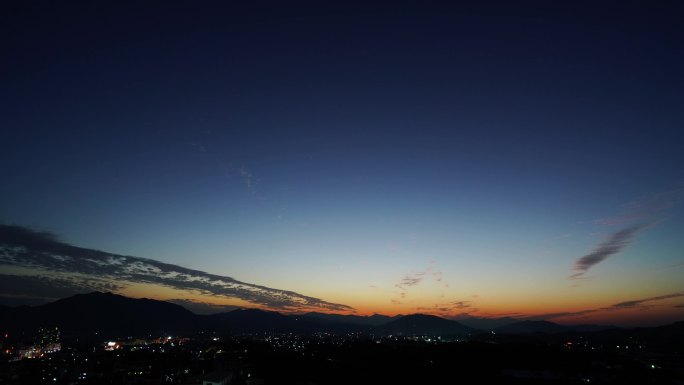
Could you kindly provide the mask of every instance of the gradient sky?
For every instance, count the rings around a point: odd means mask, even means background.
[[[606,322],[618,324],[657,324],[684,319],[684,33],[684,7],[681,2],[530,2],[385,3],[362,2],[182,2],[80,3],[8,1],[1,6],[2,52],[0,92],[0,222],[53,233],[72,245],[153,260],[348,306],[360,314],[425,312],[442,315],[542,317],[561,322]],[[225,295],[214,295],[131,281],[118,291],[127,295],[279,309]],[[6,262],[0,269],[4,277],[50,274]],[[32,300],[30,292],[5,294],[5,298]]]

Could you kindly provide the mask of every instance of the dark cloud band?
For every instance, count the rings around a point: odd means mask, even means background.
[[[577,260],[574,267],[575,273],[569,278],[576,279],[580,278],[594,266],[602,262],[611,256],[620,252],[632,242],[638,233],[646,227],[643,223],[625,228],[612,234],[602,243],[596,247],[593,251]]]
[[[124,256],[95,250],[76,247],[60,241],[53,235],[34,231],[22,227],[0,225],[0,265],[31,269],[55,280],[57,275],[66,276],[73,287],[90,287],[96,284],[102,285],[108,282],[115,287],[123,283],[141,283],[156,284],[180,290],[197,291],[205,295],[235,298],[270,308],[286,311],[321,309],[333,311],[348,311],[353,309],[346,305],[333,303],[294,292],[241,282],[230,277],[211,274],[149,259],[130,256]]]

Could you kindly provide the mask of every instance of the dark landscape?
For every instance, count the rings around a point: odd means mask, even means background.
[[[684,0],[1,0],[0,9],[0,385],[148,385],[551,384],[684,385]]]
[[[451,320],[423,314],[392,317],[377,316],[364,317],[314,313],[291,315],[253,309],[240,309],[212,315],[197,315],[178,305],[161,301],[129,298],[109,293],[94,292],[62,299],[42,306],[2,307],[0,328],[4,333],[1,383],[44,384],[159,384],[163,383],[194,384],[217,376],[230,379],[232,384],[327,384],[392,382],[404,384],[451,380],[456,375],[459,381],[490,381],[507,384],[577,384],[589,382],[601,384],[640,383],[677,384],[684,380],[684,322],[649,328],[621,328],[597,325],[564,326],[545,321],[520,321],[491,330],[479,330]]]

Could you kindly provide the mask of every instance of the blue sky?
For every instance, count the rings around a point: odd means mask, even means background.
[[[683,292],[680,284],[684,222],[681,205],[684,177],[682,144],[683,54],[677,43],[682,34],[673,5],[623,4],[618,7],[532,6],[398,3],[393,7],[354,4],[245,6],[212,4],[203,9],[172,2],[164,5],[15,7],[6,16],[10,59],[3,64],[1,165],[4,171],[0,218],[5,223],[54,232],[73,245],[156,260],[346,304],[362,312],[408,312],[446,302],[473,301],[471,312],[489,314],[518,309],[521,314],[542,313],[563,306],[574,310]],[[615,233],[634,225],[642,226],[617,251],[588,268],[583,280],[569,280],[576,262],[610,240]],[[669,320],[683,316],[674,296],[667,305]],[[397,287],[405,277],[419,277],[410,288]]]

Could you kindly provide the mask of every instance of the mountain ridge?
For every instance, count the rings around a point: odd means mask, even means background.
[[[16,333],[32,333],[42,326],[59,326],[65,335],[78,335],[98,333],[102,336],[146,335],[157,333],[181,334],[202,331],[230,334],[281,332],[310,333],[323,332],[413,336],[418,335],[470,336],[491,334],[455,321],[428,314],[414,314],[392,317],[380,315],[362,316],[319,313],[287,314],[261,309],[238,309],[210,315],[196,314],[180,305],[169,302],[146,298],[132,298],[108,292],[93,292],[60,299],[50,303],[36,306],[0,307],[0,331]],[[684,340],[684,321],[657,327],[622,329],[607,325],[584,325],[566,326],[547,321],[524,320],[494,329],[498,335],[532,335],[559,338],[564,335],[586,333],[609,340],[630,333],[659,341],[670,339]],[[390,321],[374,325],[367,323],[386,319]]]
[[[418,313],[418,314],[407,315],[380,326],[375,329],[375,331],[384,334],[415,335],[467,335],[477,331],[456,321],[450,320],[432,315]]]

